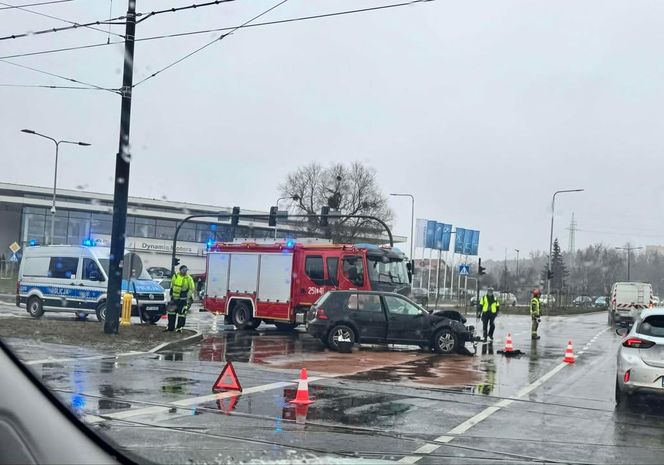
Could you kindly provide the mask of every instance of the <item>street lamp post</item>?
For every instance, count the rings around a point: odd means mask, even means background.
[[[627,253],[627,279],[628,283],[630,281],[631,271],[631,251],[634,250],[638,250],[644,248],[642,247],[630,247],[629,244],[625,247],[616,247],[617,250],[625,250]]]
[[[556,195],[563,193],[581,192],[585,189],[568,189],[566,190],[560,190],[555,192],[552,197],[552,207],[551,226],[550,231],[549,252],[547,270],[547,299],[549,299],[550,293],[551,280],[549,277],[551,270],[552,250],[553,236],[554,224],[555,202]]]
[[[414,216],[415,200],[413,194],[403,193],[391,193],[390,196],[394,196],[411,197],[411,227],[410,248],[410,259],[414,261]]]
[[[83,146],[90,146],[91,144],[86,142],[62,140],[57,140],[51,137],[29,129],[22,129],[21,132],[42,137],[52,141],[55,145],[55,162],[54,177],[52,201],[51,214],[51,222],[50,235],[46,244],[52,244],[53,240],[55,225],[56,203],[57,175],[58,166],[59,146],[61,144],[69,144]]]
[[[288,197],[282,197],[278,198],[276,202],[277,211],[278,213],[279,202],[283,200],[290,199],[296,201],[300,199],[299,195],[295,194],[295,195]],[[276,242],[277,238],[277,233],[278,227],[279,226],[275,225],[274,232],[274,239]]]
[[[519,256],[520,250],[518,249],[514,249],[516,253],[516,268],[515,275],[516,273],[517,287],[519,284]]]

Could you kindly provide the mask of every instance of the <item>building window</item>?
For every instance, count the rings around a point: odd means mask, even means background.
[[[150,238],[154,238],[156,233],[156,220],[152,219],[137,217],[135,218],[134,237]]]
[[[112,215],[108,214],[100,213],[94,213],[92,216],[90,234],[103,234],[110,235],[112,231]]]
[[[185,224],[181,228],[178,236],[178,240],[184,241],[195,242],[196,240],[196,226],[191,224]]]
[[[171,240],[173,239],[176,226],[176,222],[172,220],[156,220],[156,239],[166,239]]]

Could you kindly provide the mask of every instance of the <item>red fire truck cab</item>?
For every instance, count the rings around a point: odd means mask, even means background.
[[[218,243],[213,246],[207,256],[206,288],[202,306],[208,311],[225,316],[227,322],[239,329],[254,329],[262,322],[273,323],[281,330],[292,329],[304,321],[304,315],[315,301],[327,291],[337,289],[380,290],[396,292],[406,295],[411,294],[406,256],[396,248],[386,248],[368,244],[345,245],[339,244],[303,244],[290,240],[283,243],[268,244],[246,243]]]

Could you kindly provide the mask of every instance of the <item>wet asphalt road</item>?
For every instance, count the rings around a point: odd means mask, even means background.
[[[616,408],[614,403],[615,355],[619,339],[606,324],[605,313],[565,317],[544,317],[540,340],[530,343],[528,317],[502,316],[497,320],[496,344],[479,346],[475,355],[439,356],[406,346],[369,346],[356,349],[352,354],[330,353],[304,332],[283,333],[266,324],[251,332],[222,331],[221,321],[206,313],[194,313],[187,326],[207,334],[202,342],[178,351],[104,358],[104,354],[65,346],[39,345],[16,339],[8,341],[57,394],[95,428],[123,449],[159,463],[288,463],[292,460],[310,463],[377,462],[432,464],[437,463],[664,463],[664,401],[643,397],[628,407]],[[210,388],[227,360],[233,361],[244,391],[242,395],[212,393]],[[316,400],[309,407],[297,408],[287,402],[294,397],[300,367],[308,368],[310,395]],[[519,358],[506,358],[496,353],[508,331],[513,334],[515,347],[527,353]],[[570,365],[560,365],[568,339],[573,340],[578,362]],[[0,314],[17,313],[16,307],[0,304]],[[47,356],[66,360],[42,363]]]

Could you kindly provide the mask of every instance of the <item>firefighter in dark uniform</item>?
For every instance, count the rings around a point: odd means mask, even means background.
[[[196,287],[192,277],[188,273],[188,269],[184,264],[179,268],[179,272],[174,275],[171,280],[171,297],[172,303],[169,307],[167,312],[168,318],[168,324],[167,331],[171,331],[181,332],[185,324],[188,311],[191,304]]]
[[[541,319],[541,304],[540,300],[541,292],[539,288],[535,288],[532,293],[533,295],[530,305],[530,313],[532,322],[531,327],[531,337],[534,341],[541,338],[538,334],[538,329]]]
[[[499,310],[500,304],[497,298],[495,297],[493,288],[488,288],[487,294],[483,296],[480,302],[481,317],[483,325],[483,341],[487,342],[487,326],[488,328],[488,337],[492,343],[495,327],[494,321]]]

